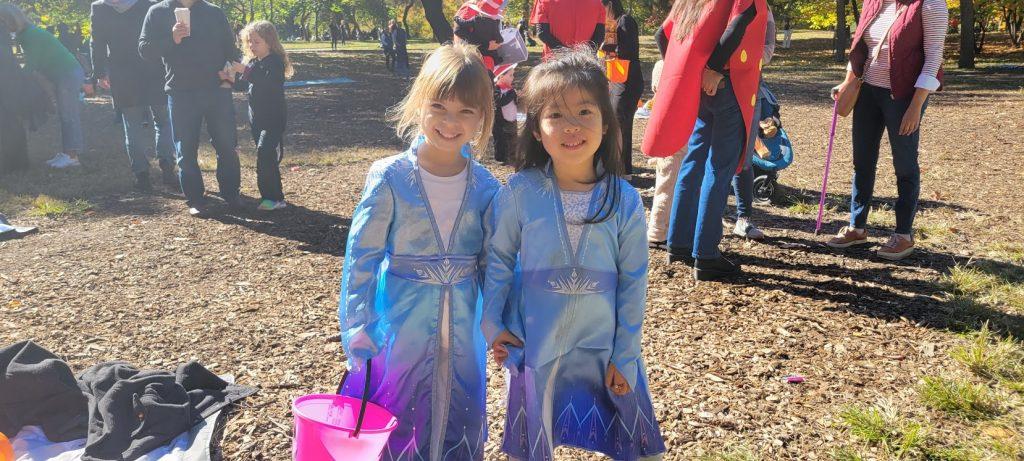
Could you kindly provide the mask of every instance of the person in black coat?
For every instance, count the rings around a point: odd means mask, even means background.
[[[148,155],[153,142],[164,184],[178,188],[178,179],[175,170],[175,155],[164,84],[163,66],[157,62],[143,60],[138,51],[138,40],[147,12],[158,1],[154,0],[96,0],[91,7],[91,52],[93,75],[99,86],[110,90],[115,110],[120,112],[125,134],[125,144],[132,171],[135,176],[135,188],[142,191],[148,191],[152,188],[149,176],[150,167]],[[149,134],[146,126],[151,119],[154,123],[155,141],[146,141]]]
[[[609,23],[614,19],[615,27],[614,34],[608,32],[602,48],[608,58],[614,57],[630,61],[626,81],[621,84],[611,83],[612,100],[621,129],[622,141],[622,159],[624,163],[625,178],[631,179],[633,171],[632,155],[633,122],[644,87],[643,78],[639,56],[639,31],[638,24],[632,16],[626,13],[620,0],[602,0]],[[611,42],[607,37],[615,37]],[[607,32],[611,28],[606,26]]]
[[[31,76],[24,72],[13,53],[10,31],[0,21],[0,175],[27,169],[29,165],[26,126],[34,129],[43,123],[53,108],[51,100],[42,87]]]
[[[395,62],[394,69],[396,74],[403,77],[409,77],[409,64],[407,46],[407,42],[408,36],[405,30],[400,27],[395,20],[390,20],[389,29],[392,39],[392,43],[394,47],[395,57]]]
[[[262,20],[251,23],[242,30],[240,37],[244,47],[246,64],[235,64],[228,79],[234,81],[235,89],[247,92],[249,101],[249,115],[252,135],[257,148],[257,181],[262,200],[257,208],[262,211],[273,211],[286,207],[279,166],[284,154],[284,137],[286,128],[287,112],[284,88],[285,80],[293,74],[293,70],[274,25],[267,21]]]

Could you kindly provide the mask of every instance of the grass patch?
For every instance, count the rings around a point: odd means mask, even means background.
[[[795,200],[786,208],[790,213],[803,215],[817,213],[818,204],[809,201]]]
[[[948,239],[954,235],[955,233],[954,229],[944,224],[918,223],[914,231],[915,240],[924,243],[937,243]]]
[[[844,446],[833,450],[830,454],[831,458],[835,461],[863,461],[864,457],[858,453],[855,449],[847,446]]]
[[[1024,264],[1024,245],[1004,243],[998,243],[989,247],[989,255],[995,258],[1008,261],[1017,264]]]
[[[983,303],[997,305],[1004,305],[1014,310],[1024,310],[1024,267],[1017,265],[994,262],[984,262],[967,266],[955,266],[944,280],[949,289],[956,294],[968,295],[976,297]]]
[[[919,422],[901,417],[892,405],[885,404],[866,408],[849,407],[839,415],[840,419],[854,437],[871,446],[877,447],[894,459],[901,459],[919,457],[923,453],[927,442],[929,430],[927,426]],[[835,459],[854,460],[861,459],[860,455],[850,449],[842,449],[832,454]]]
[[[951,356],[969,369],[978,376],[999,381],[1016,391],[1024,391],[1024,347],[1011,336],[999,339],[990,332],[987,321],[967,345],[958,346],[951,352]]]
[[[31,209],[28,213],[33,216],[50,217],[57,217],[74,215],[83,213],[92,208],[92,204],[84,200],[78,199],[71,201],[60,200],[46,195],[40,195],[31,202]]]
[[[894,229],[896,225],[896,219],[894,210],[888,210],[877,207],[872,207],[868,215],[867,224],[872,227],[890,229]]]
[[[1003,413],[1003,409],[996,396],[985,385],[975,385],[963,380],[952,380],[939,377],[925,377],[919,386],[918,390],[920,398],[925,405],[933,409],[942,411],[969,420],[978,420],[989,419]]]

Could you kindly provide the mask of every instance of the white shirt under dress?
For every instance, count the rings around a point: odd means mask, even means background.
[[[468,180],[469,162],[467,162],[466,167],[454,176],[444,177],[433,175],[424,168],[420,168],[421,177],[428,201],[444,245],[448,245],[458,213],[461,208]]]
[[[948,10],[945,0],[921,0],[922,6],[924,62],[921,72],[914,87],[936,92],[940,85],[937,75],[943,60],[944,42],[948,25]],[[865,82],[873,86],[891,89],[890,76],[889,45],[887,40],[878,48],[879,43],[889,30],[896,18],[898,4],[893,0],[883,0],[882,11],[864,33],[863,38],[868,49],[868,56],[863,77]],[[908,14],[905,10],[902,14]]]

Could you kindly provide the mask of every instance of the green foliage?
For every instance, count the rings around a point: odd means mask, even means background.
[[[937,377],[925,377],[919,388],[920,398],[928,407],[939,410],[970,420],[989,419],[1004,412],[1003,408],[996,396],[985,385],[975,385],[963,380],[954,380]]]
[[[928,441],[928,427],[916,421],[904,418],[890,405],[879,405],[866,408],[856,407],[849,407],[838,416],[852,436],[870,446],[877,447],[894,459],[914,458],[922,453]],[[861,459],[857,452],[847,447],[833,453],[833,458],[839,460],[856,460]]]

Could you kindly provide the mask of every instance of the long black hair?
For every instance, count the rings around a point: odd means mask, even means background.
[[[602,0],[602,4],[605,6],[611,5],[614,16],[616,20],[625,14],[625,10],[622,4],[621,0]]]
[[[569,50],[556,52],[553,58],[531,69],[526,79],[522,99],[526,109],[526,121],[519,133],[517,145],[517,171],[532,168],[544,169],[552,158],[535,134],[540,132],[540,117],[544,108],[553,101],[561,100],[568,91],[577,90],[584,92],[599,106],[603,124],[607,127],[593,160],[593,165],[598,175],[593,183],[608,182],[600,206],[593,215],[586,219],[585,223],[597,223],[605,221],[613,216],[618,205],[620,190],[619,178],[623,169],[620,154],[622,148],[620,127],[608,92],[608,82],[603,69],[596,57],[593,49],[584,46]]]

